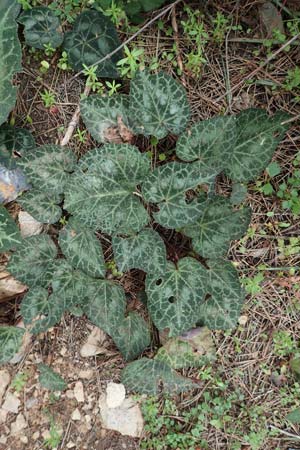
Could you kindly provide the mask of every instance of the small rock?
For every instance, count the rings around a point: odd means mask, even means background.
[[[82,347],[80,351],[80,355],[83,357],[90,357],[104,352],[106,350],[103,346],[104,341],[106,340],[107,336],[102,330],[97,327],[94,327],[91,333],[88,337],[86,342]]]
[[[29,443],[28,442],[28,440],[27,436],[23,435],[21,436],[20,437],[20,441],[25,444]]]
[[[73,390],[67,390],[65,394],[67,398],[72,399],[74,398],[74,394]]]
[[[72,448],[76,447],[76,444],[71,441],[69,442],[68,442],[66,446],[68,449],[72,449]]]
[[[26,407],[26,409],[30,409],[35,405],[38,403],[38,399],[33,397],[31,397],[27,399],[25,403]]]
[[[5,393],[6,389],[10,382],[11,376],[10,378],[10,374],[5,368],[4,370],[0,370],[0,405],[1,405],[4,393]]]
[[[78,408],[76,408],[73,412],[71,416],[72,420],[77,421],[81,420],[81,416],[80,412]]]
[[[42,432],[42,436],[44,440],[46,440],[50,438],[51,437],[50,435],[50,431],[48,430],[43,430]]]
[[[92,429],[91,420],[91,416],[89,415],[85,415],[85,419],[88,430],[91,430]]]
[[[90,369],[86,369],[88,370],[80,370],[78,374],[79,378],[83,379],[87,379],[88,380],[92,378],[94,374],[94,371]]]
[[[130,397],[124,400],[120,406],[115,408],[109,408],[106,401],[106,396],[102,396],[99,401],[99,403],[101,418],[103,428],[117,431],[123,435],[126,435],[134,437],[141,437],[143,431],[143,427],[144,423],[142,414],[140,409],[137,403]]]
[[[27,427],[27,424],[24,417],[22,413],[21,413],[17,415],[16,421],[11,424],[11,435],[16,434],[18,433]]]
[[[84,402],[84,394],[83,385],[81,381],[77,381],[79,382],[76,382],[73,392],[75,397],[78,402]]]
[[[64,347],[60,350],[60,354],[63,356],[65,356],[67,352],[67,348],[65,347]]]
[[[2,408],[7,411],[12,413],[17,414],[18,412],[19,407],[21,403],[19,399],[13,394],[9,392],[8,392],[5,398],[5,401]]]
[[[42,232],[43,228],[43,224],[34,219],[31,215],[24,211],[20,211],[18,217],[20,228],[21,236],[24,238],[39,234]]]
[[[243,315],[239,317],[238,322],[239,324],[243,326],[246,325],[247,321],[248,323],[248,317],[247,315]]]
[[[40,432],[39,431],[35,431],[37,432],[33,433],[32,438],[35,442],[40,436]]]
[[[7,415],[8,415],[8,411],[7,411],[2,408],[1,410],[0,408],[0,424],[5,423],[6,423]]]
[[[0,436],[0,444],[6,444],[7,442],[7,437],[3,436]]]
[[[107,384],[106,393],[106,401],[108,408],[115,408],[121,405],[123,402],[125,398],[126,393],[124,385],[112,382],[111,382]]]

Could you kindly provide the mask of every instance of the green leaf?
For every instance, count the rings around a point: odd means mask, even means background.
[[[190,109],[184,88],[173,78],[165,73],[152,74],[145,70],[137,74],[131,83],[129,101],[130,117],[132,121],[132,130],[137,134],[142,134],[146,136],[154,136],[161,140],[170,133],[179,134],[184,130],[190,117]]]
[[[19,350],[21,346],[23,336],[26,331],[22,328],[10,326],[0,326],[0,364],[6,363],[6,362],[10,361]]]
[[[59,244],[65,256],[73,267],[81,270],[91,277],[105,277],[106,270],[102,248],[100,242],[92,231],[79,225],[76,221],[71,218],[65,228],[60,231],[59,238]]]
[[[94,324],[100,328],[108,334],[113,336],[115,331],[123,321],[126,307],[126,301],[124,291],[119,285],[107,280],[98,280],[96,281],[91,281],[86,287],[86,298],[87,300],[83,306],[83,310],[90,320]]]
[[[130,391],[148,395],[156,395],[163,391],[172,394],[183,392],[198,388],[199,386],[191,380],[179,375],[171,368],[163,362],[146,358],[142,358],[129,364],[123,369],[121,377],[122,382],[126,387],[127,391]]]
[[[290,363],[290,367],[292,371],[297,378],[300,378],[300,358],[299,356],[291,359]]]
[[[12,169],[16,167],[16,160],[13,156],[13,153],[16,152],[22,156],[29,150],[35,147],[35,141],[30,131],[26,129],[13,127],[8,125],[2,125],[0,128],[0,164],[4,165],[8,169]]]
[[[62,215],[62,211],[60,206],[57,205],[62,202],[62,196],[59,194],[48,194],[47,192],[39,191],[38,189],[34,189],[27,192],[18,198],[18,202],[22,207],[26,211],[39,222],[47,224],[53,224],[59,221]]]
[[[159,330],[169,329],[169,337],[176,336],[193,327],[196,323],[199,316],[199,305],[205,300],[206,290],[205,284],[198,281],[207,278],[207,271],[199,262],[194,259],[189,257],[185,257],[178,261],[177,268],[172,262],[168,262],[165,274],[159,277],[157,275],[147,274],[146,281],[146,290],[148,297],[147,306],[152,319],[154,323]]]
[[[81,159],[77,170],[66,187],[64,208],[69,212],[83,225],[94,230],[100,230],[109,234],[119,233],[126,234],[139,231],[148,223],[149,219],[147,212],[140,199],[137,187],[150,169],[150,163],[147,155],[139,153],[136,147],[128,145],[107,144],[100,149],[96,149],[91,151]]]
[[[300,422],[300,408],[298,408],[289,413],[286,417],[287,420],[294,424],[299,424]]]
[[[39,379],[40,384],[45,388],[54,391],[62,391],[66,389],[67,385],[67,384],[64,379],[51,368],[48,366],[44,364],[41,363],[37,365],[40,372]]]
[[[276,176],[281,173],[281,169],[280,165],[276,162],[272,162],[268,165],[267,169],[266,169],[270,177],[272,178]]]
[[[64,48],[68,55],[68,60],[74,70],[81,71],[85,66],[91,66],[98,63],[98,67],[96,72],[98,77],[118,78],[119,76],[116,65],[117,61],[122,58],[122,51],[119,51],[99,65],[98,61],[105,57],[113,51],[121,44],[116,30],[113,24],[108,17],[97,11],[92,10],[90,11],[85,11],[74,21],[73,30],[65,34],[64,44]]]
[[[206,296],[204,301],[200,304],[199,319],[198,323],[211,329],[229,329],[235,327],[241,312],[241,308],[244,302],[245,296],[244,290],[242,289],[237,271],[231,262],[222,260],[208,261],[209,268],[204,275],[203,271],[198,279],[198,284],[206,286]]]
[[[69,179],[69,173],[74,170],[76,163],[76,157],[70,149],[56,145],[47,144],[30,151],[28,151],[25,156],[18,161],[18,165],[23,171],[35,188],[46,193],[57,194],[63,193],[65,186]]]
[[[38,236],[32,236],[23,240],[17,250],[13,254],[8,264],[7,269],[18,280],[31,287],[47,287],[51,281],[54,272],[56,268],[56,263],[55,259],[57,255],[57,249],[51,238],[47,235],[42,234]]]
[[[237,206],[244,202],[246,199],[248,191],[247,190],[247,186],[241,183],[234,183],[232,186],[232,191],[230,197],[230,203],[233,205]]]
[[[149,330],[149,326],[141,316],[134,312],[130,312],[127,317],[123,318],[118,324],[112,335],[112,337],[116,345],[122,354],[125,360],[128,361],[132,360],[139,356],[151,343],[151,339]]]
[[[25,39],[27,45],[38,49],[45,49],[45,45],[49,45],[54,49],[60,46],[63,41],[63,36],[60,30],[61,26],[59,19],[54,13],[53,11],[46,7],[40,6],[42,7],[35,7],[23,12],[17,21],[25,27],[24,33]]]
[[[174,369],[188,368],[193,367],[201,367],[214,360],[216,351],[211,332],[207,327],[202,327],[189,330],[189,331],[178,337],[169,339],[158,351],[155,357],[156,360],[159,360],[164,362]]]
[[[19,246],[22,240],[19,230],[16,224],[4,206],[0,206],[0,252],[4,252],[12,249]]]
[[[95,140],[101,143],[110,142],[112,134],[119,135],[119,126],[120,118],[124,124],[129,123],[129,114],[128,110],[129,104],[128,95],[118,94],[111,97],[105,97],[94,95],[81,100],[80,105],[81,116],[87,128]]]
[[[228,251],[231,240],[240,238],[247,231],[251,217],[251,212],[249,208],[245,208],[233,211],[230,200],[222,197],[216,196],[210,201],[206,203],[201,216],[195,223],[183,229],[184,234],[192,238],[192,244],[195,251],[205,258],[214,258],[225,255]]]
[[[64,311],[62,303],[55,295],[49,295],[48,289],[37,287],[29,290],[29,291],[22,300],[20,311],[26,326],[31,325],[30,333],[34,334],[38,334],[46,331],[60,321],[62,315]]]
[[[159,234],[155,231],[150,229],[146,229],[141,231],[137,234],[126,238],[114,236],[112,240],[113,249],[115,261],[116,261],[119,271],[124,272],[134,268],[142,270],[147,273],[154,273],[159,274],[164,272],[166,267],[166,249],[163,241]]]
[[[156,168],[145,180],[142,187],[142,195],[146,202],[157,203],[157,207],[159,208],[159,212],[153,213],[154,219],[163,226],[169,228],[177,228],[193,222],[200,216],[203,209],[203,197],[194,192],[189,198],[188,194],[190,190],[196,190],[200,184],[209,183],[213,180],[215,174],[210,172],[200,172],[198,163],[192,164],[187,164],[176,162],[172,162]]]
[[[20,6],[16,0],[1,0],[0,7],[0,106],[0,125],[6,121],[8,115],[13,108],[16,100],[16,94],[17,88],[12,85],[13,78],[16,73],[22,70],[21,63],[22,54],[21,51],[21,46],[18,37],[18,33],[17,24],[15,20],[18,15],[20,10]]]

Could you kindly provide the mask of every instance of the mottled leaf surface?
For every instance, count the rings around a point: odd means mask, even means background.
[[[64,311],[62,303],[54,294],[50,295],[47,289],[40,287],[30,289],[23,299],[20,310],[25,325],[31,325],[30,332],[33,334],[38,334],[46,331],[60,321],[62,315]]]
[[[172,162],[156,168],[145,180],[142,187],[142,195],[146,202],[156,203],[160,211],[152,213],[155,220],[163,226],[169,228],[177,228],[195,221],[200,216],[203,209],[203,198],[195,192],[188,196],[190,190],[195,190],[199,185],[211,182],[214,178],[214,174],[210,172],[206,173],[201,172],[197,163],[193,164],[188,164],[176,162]]]
[[[129,123],[129,113],[128,109],[129,105],[128,95],[118,94],[111,97],[104,97],[97,95],[93,95],[80,101],[80,109],[82,118],[85,124],[92,136],[97,142],[104,143],[110,140],[113,130],[116,130],[120,127],[120,118],[123,123]]]
[[[25,156],[18,161],[18,165],[23,171],[34,187],[49,194],[58,194],[63,193],[65,186],[68,182],[69,178],[69,173],[74,170],[76,163],[76,157],[70,149],[56,145],[47,144],[27,152]]]
[[[148,359],[146,358],[142,358],[129,364],[123,369],[121,377],[122,383],[126,386],[127,391],[141,393],[139,394],[154,395],[158,395],[161,391],[172,394],[183,392],[198,388],[198,385],[191,380],[182,376],[178,375],[175,371],[162,361]]]
[[[25,193],[18,198],[18,202],[24,210],[28,212],[33,218],[42,223],[49,224],[53,224],[59,221],[62,215],[62,211],[59,205],[62,201],[62,196],[59,194],[48,194],[47,192],[41,191],[37,189],[33,189]]]
[[[0,206],[0,252],[4,252],[13,249],[17,247],[21,244],[22,239],[18,228],[16,224],[11,216],[8,212],[4,206]]]
[[[17,154],[22,156],[29,150],[35,147],[35,141],[32,135],[29,130],[21,128],[17,128],[9,125],[2,125],[0,128],[0,164],[4,166],[8,169],[14,169],[16,166],[16,158],[13,157],[14,152],[17,152]]]
[[[85,313],[91,321],[93,323],[108,334],[113,335],[118,328],[120,323],[123,321],[125,312],[126,304],[125,294],[121,286],[108,280],[98,280],[89,283],[86,287],[86,294],[87,300],[83,307]]]
[[[67,52],[69,61],[73,69],[80,72],[84,67],[83,65],[90,66],[95,64],[99,65],[96,72],[98,77],[118,78],[119,76],[116,65],[116,62],[122,58],[122,51],[118,51],[112,56],[99,64],[97,62],[116,49],[121,44],[115,27],[108,17],[97,11],[92,10],[81,13],[75,21],[73,26],[73,30],[65,34],[64,44],[64,48]]]
[[[183,229],[184,234],[192,238],[192,244],[195,251],[205,258],[215,258],[227,254],[231,240],[238,239],[247,231],[251,217],[251,212],[249,208],[245,208],[237,210],[233,210],[230,200],[223,197],[218,196],[207,202],[199,219],[193,224]]]
[[[60,46],[63,41],[63,36],[60,30],[61,26],[59,18],[55,15],[53,11],[46,7],[40,6],[24,11],[18,19],[18,22],[24,25],[24,32],[25,40],[27,45],[35,48],[44,50],[46,45],[50,45],[54,49]]]
[[[134,133],[157,137],[158,139],[162,139],[170,133],[179,134],[184,130],[190,117],[190,107],[183,86],[170,76],[165,73],[151,74],[147,71],[140,71],[131,82],[129,101],[130,117],[132,121],[132,129]]]
[[[152,319],[157,328],[161,330],[168,328],[170,337],[176,336],[189,329],[197,322],[197,313],[201,304],[205,299],[206,291],[206,287],[204,283],[198,282],[207,276],[207,270],[196,260],[189,257],[185,257],[178,261],[177,267],[172,262],[168,262],[165,274],[160,276],[148,274],[146,280],[146,290],[148,297],[147,305]]]
[[[122,354],[125,360],[128,361],[132,360],[139,356],[150,344],[151,340],[149,326],[142,317],[135,312],[130,312],[127,317],[124,317],[119,323],[112,335],[112,337],[116,345]]]
[[[33,288],[38,286],[47,287],[52,279],[56,267],[56,263],[55,259],[57,254],[57,250],[55,245],[51,238],[47,235],[43,234],[41,235],[29,237],[23,240],[17,250],[13,254],[8,264],[7,269],[16,279]]]
[[[39,365],[38,363],[38,368],[40,372],[39,379],[40,384],[45,388],[54,391],[62,391],[66,389],[67,385],[67,384],[63,378],[50,367],[45,364],[40,363]]]
[[[11,360],[16,353],[18,352],[21,346],[23,337],[25,330],[22,328],[10,326],[0,326],[0,364],[3,364]]]
[[[6,121],[8,115],[13,108],[16,100],[16,94],[17,88],[12,85],[13,76],[22,69],[21,64],[22,53],[21,52],[21,46],[18,37],[18,30],[16,20],[20,10],[20,6],[16,0],[1,0],[0,5],[0,106],[0,125]]]
[[[106,272],[104,258],[102,248],[100,243],[93,231],[83,227],[74,220],[70,219],[67,225],[60,231],[59,238],[59,244],[64,254],[71,265],[75,268],[81,270],[91,277],[104,277]]]
[[[164,272],[166,267],[166,250],[165,245],[161,237],[156,231],[149,229],[145,229],[132,236],[126,237],[122,237],[114,236],[112,241],[114,256],[116,262],[119,270],[122,272],[130,271],[128,270],[135,268],[142,270],[147,273],[154,273],[159,274]]]
[[[148,223],[149,219],[147,212],[141,201],[137,191],[137,185],[142,181],[150,166],[150,162],[146,155],[141,154],[135,147],[128,145],[106,144],[102,148],[90,151],[81,161],[77,170],[66,187],[64,208],[75,216],[77,221],[94,230],[99,229],[108,234],[120,233],[125,234],[139,231]]]

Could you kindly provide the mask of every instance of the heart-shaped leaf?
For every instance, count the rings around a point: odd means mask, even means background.
[[[206,287],[203,283],[198,281],[207,276],[207,270],[196,260],[189,257],[185,257],[178,261],[177,268],[172,262],[168,262],[165,274],[160,276],[148,274],[146,280],[146,290],[148,297],[147,305],[152,319],[157,328],[161,330],[168,328],[170,337],[179,335],[183,332],[193,327],[196,323],[199,316],[198,312],[201,303],[205,301]]]
[[[49,45],[54,49],[60,46],[63,41],[63,36],[60,30],[61,26],[59,19],[54,13],[53,11],[46,7],[41,6],[39,7],[35,7],[28,10],[24,11],[18,19],[18,22],[25,27],[24,33],[25,39],[27,45],[38,49],[45,49],[45,46]]]
[[[16,152],[22,156],[29,150],[35,147],[35,141],[30,131],[22,128],[18,128],[7,125],[2,125],[0,128],[0,164],[4,166],[8,169],[14,169],[16,166],[16,160],[13,156],[13,153]]]
[[[31,325],[30,332],[33,334],[38,334],[45,331],[59,322],[64,311],[63,305],[59,298],[53,294],[49,296],[48,290],[44,288],[39,287],[30,289],[23,299],[20,310],[25,325]]]
[[[215,174],[210,172],[203,173],[199,169],[198,163],[192,164],[187,164],[176,162],[171,162],[155,169],[146,179],[142,187],[142,195],[146,202],[157,203],[159,211],[152,214],[155,220],[163,226],[169,228],[177,228],[193,222],[200,216],[203,209],[203,198],[197,194],[196,190],[200,184],[210,183],[214,178]]]
[[[146,155],[141,154],[135,147],[128,145],[106,144],[102,148],[90,151],[81,161],[77,170],[66,187],[64,207],[82,224],[95,230],[99,229],[108,234],[121,233],[125,234],[138,231],[148,223],[149,219],[147,212],[140,200],[140,195],[137,191],[137,186],[144,178],[150,167],[150,162]]]
[[[165,137],[168,133],[180,134],[185,128],[190,117],[190,109],[184,88],[173,78],[165,73],[152,74],[146,70],[138,73],[131,83],[129,101],[130,116],[132,123],[131,127],[134,133],[149,136],[154,136],[160,139]]]
[[[101,244],[92,231],[79,225],[75,220],[70,219],[66,227],[59,233],[59,244],[65,256],[73,267],[81,270],[91,277],[104,277],[106,272],[104,258]]]
[[[7,269],[16,279],[33,288],[38,286],[47,287],[51,281],[56,267],[56,263],[55,259],[57,255],[57,249],[50,236],[42,234],[37,236],[32,236],[23,240],[17,250],[13,254],[8,264]]]
[[[1,0],[0,5],[0,88],[0,125],[6,121],[8,115],[13,108],[16,100],[16,94],[17,88],[12,85],[13,76],[18,72],[22,70],[21,61],[22,56],[20,43],[18,37],[18,31],[17,24],[15,20],[18,15],[20,10],[20,6],[17,0]]]
[[[6,362],[10,361],[20,348],[22,343],[22,339],[25,332],[26,331],[22,328],[10,326],[0,326],[0,364],[6,363]]]
[[[228,250],[231,240],[240,238],[246,232],[250,222],[251,216],[251,212],[249,208],[245,208],[233,211],[230,200],[223,197],[215,197],[204,205],[202,213],[200,217],[195,223],[184,228],[183,231],[186,235],[192,238],[192,244],[195,251],[205,258],[215,258],[226,254]]]
[[[123,318],[119,323],[117,327],[113,332],[112,337],[116,345],[122,354],[125,360],[128,361],[135,359],[137,357],[150,345],[151,339],[148,325],[143,318],[134,312],[130,312],[127,317]]]
[[[53,371],[53,369],[48,366],[44,364],[40,363],[38,366],[39,372],[40,370],[39,380],[40,384],[45,388],[54,391],[62,391],[66,389],[67,385],[67,384],[63,378],[57,373]]]
[[[83,307],[85,313],[91,321],[93,323],[108,334],[113,336],[116,330],[118,330],[119,324],[123,322],[126,305],[126,301],[123,289],[117,284],[107,280],[98,280],[96,281],[91,281],[86,287],[86,301]]]
[[[150,229],[141,230],[138,234],[126,238],[115,236],[113,237],[112,241],[114,256],[116,262],[119,270],[123,272],[129,271],[131,269],[136,268],[144,271],[148,273],[154,273],[159,274],[164,272],[166,267],[166,249],[163,241],[159,234],[155,231]]]
[[[47,192],[41,191],[34,189],[27,192],[18,198],[18,202],[22,207],[26,211],[39,222],[47,224],[53,224],[59,221],[62,215],[62,211],[60,206],[57,205],[62,202],[62,196],[59,194],[48,194]]]
[[[68,55],[68,60],[74,70],[81,71],[84,67],[84,65],[88,66],[97,65],[97,77],[118,78],[119,75],[116,66],[117,61],[121,59],[122,55],[122,51],[119,51],[98,65],[98,61],[105,57],[115,50],[120,44],[117,32],[113,24],[108,17],[99,12],[94,10],[82,12],[75,21],[73,26],[73,30],[65,34],[64,47]]]
[[[36,189],[43,191],[49,194],[60,194],[64,192],[64,189],[69,179],[69,173],[74,170],[76,163],[76,157],[70,149],[56,145],[47,144],[27,152],[25,156],[18,161],[18,165],[23,171],[29,180]]]
[[[119,94],[111,97],[105,97],[94,95],[81,100],[80,105],[81,116],[86,126],[94,139],[101,143],[112,142],[113,138],[115,143],[118,138],[120,143],[126,140],[124,133],[129,131],[124,124],[129,124],[129,113],[128,109],[129,105],[129,98],[127,95]]]
[[[0,252],[4,252],[13,249],[17,247],[21,244],[22,239],[18,228],[16,224],[4,206],[0,206]]]
[[[152,360],[146,358],[142,358],[129,364],[123,369],[121,378],[123,383],[128,391],[136,392],[141,394],[152,395],[156,395],[163,391],[163,392],[173,394],[187,391],[198,388],[199,386],[191,380],[182,376],[178,375],[175,371],[162,361]]]

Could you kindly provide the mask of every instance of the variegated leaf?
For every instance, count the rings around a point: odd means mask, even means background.
[[[20,232],[16,224],[11,216],[8,212],[4,206],[0,206],[0,252],[4,252],[15,248],[20,245],[22,240]]]
[[[9,326],[0,326],[0,364],[6,363],[6,362],[10,361],[20,348],[22,343],[23,336],[25,332],[25,329],[17,327]]]
[[[62,202],[62,196],[59,194],[48,194],[47,192],[41,191],[34,189],[27,192],[18,198],[18,202],[22,207],[26,211],[39,222],[47,224],[53,224],[59,221],[62,215],[62,209],[58,204]]]

